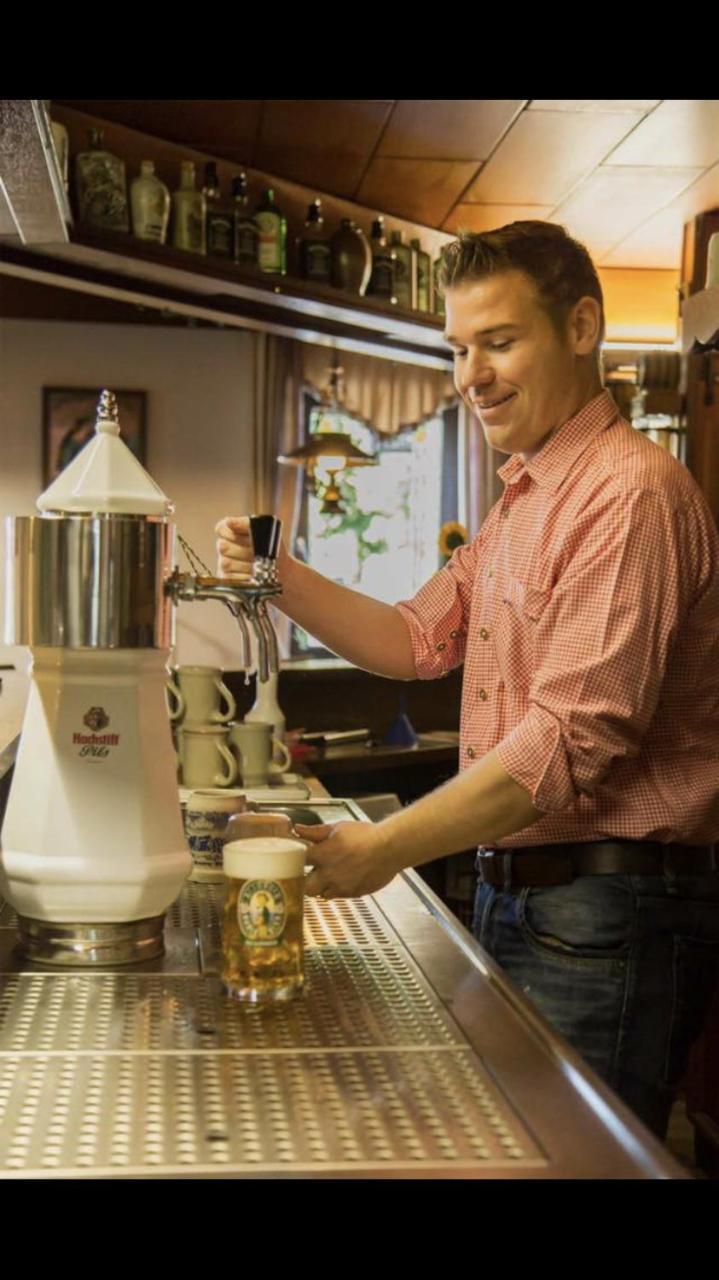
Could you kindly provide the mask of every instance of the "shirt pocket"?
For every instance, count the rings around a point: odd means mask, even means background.
[[[510,684],[528,683],[535,669],[537,629],[551,599],[552,592],[526,583],[515,577],[507,577],[497,598],[493,631],[496,658],[503,679]]]

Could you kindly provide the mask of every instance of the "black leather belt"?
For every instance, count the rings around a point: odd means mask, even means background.
[[[577,844],[557,844],[507,849],[478,848],[477,866],[481,882],[500,888],[542,887],[570,883],[576,876],[617,874],[640,875],[699,875],[717,871],[719,864],[714,846],[693,846],[645,841],[621,840],[607,840]]]

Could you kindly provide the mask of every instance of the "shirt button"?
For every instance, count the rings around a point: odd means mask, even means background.
[[[443,651],[446,647],[446,643],[445,642],[441,642],[436,645],[436,650],[439,652]]]
[[[489,631],[484,627],[480,629],[479,634],[482,640],[486,641],[489,637]]]
[[[486,701],[489,695],[485,689],[481,688],[479,691],[479,696],[482,701]]]
[[[461,633],[457,630],[452,630],[450,633],[450,639],[457,639],[460,634]]]
[[[467,756],[471,759],[475,759],[476,755],[476,750],[471,746],[467,748]]]

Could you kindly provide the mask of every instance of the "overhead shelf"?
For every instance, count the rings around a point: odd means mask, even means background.
[[[309,285],[292,277],[274,276],[168,246],[139,241],[127,234],[72,229],[68,242],[38,245],[0,244],[0,271],[45,283],[180,314],[193,315],[225,324],[286,334],[305,341],[326,342],[341,338],[347,349],[374,350],[374,354],[444,368],[451,366],[451,356],[442,338],[442,320],[434,315],[403,311],[381,300],[349,295],[329,286]]]

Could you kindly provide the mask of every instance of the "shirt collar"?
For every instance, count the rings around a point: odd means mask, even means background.
[[[620,414],[610,392],[603,390],[555,432],[534,457],[525,462],[520,454],[514,454],[496,472],[506,485],[517,483],[526,472],[538,485],[551,490],[557,489],[573,464],[590,444],[592,440],[615,421]]]

